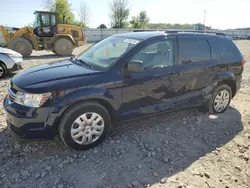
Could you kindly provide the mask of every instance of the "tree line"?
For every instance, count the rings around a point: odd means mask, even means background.
[[[146,11],[142,10],[138,15],[132,16],[132,20],[129,20],[130,10],[130,6],[127,0],[111,0],[109,4],[110,15],[110,22],[111,28],[124,28],[147,29],[177,29],[175,28],[182,29],[193,29],[194,24],[180,24],[158,23],[150,23],[150,19]],[[84,2],[81,3],[77,12],[79,16],[80,20],[79,21],[75,19],[75,15],[73,14],[71,4],[66,0],[45,0],[45,8],[49,9],[50,11],[57,12],[58,16],[58,23],[62,23],[74,25],[84,28],[88,28],[88,25],[91,18],[92,12],[89,6]],[[102,28],[106,29],[108,27],[102,23],[96,28]]]

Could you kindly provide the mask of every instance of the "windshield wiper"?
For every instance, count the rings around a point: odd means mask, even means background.
[[[84,61],[85,60],[75,58],[74,60],[75,60],[81,63],[90,68],[94,68],[89,64]]]

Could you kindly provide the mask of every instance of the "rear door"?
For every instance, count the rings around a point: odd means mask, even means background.
[[[206,38],[200,38],[180,36],[178,38],[179,55],[178,62],[179,63],[178,67],[180,75],[179,76],[186,84],[186,91],[184,95],[180,98],[176,99],[175,103],[177,107],[181,108],[192,105],[199,105],[204,100],[203,93],[208,86],[212,83],[213,76],[214,74],[211,68],[216,65],[216,62],[211,59],[211,48]]]

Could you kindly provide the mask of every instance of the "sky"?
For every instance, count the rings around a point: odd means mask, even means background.
[[[220,29],[239,28],[250,27],[250,0],[128,0],[130,9],[130,14],[129,21],[132,16],[136,16],[142,10],[146,10],[148,15],[150,18],[150,23],[199,23],[197,22],[203,23],[204,11],[206,11],[205,18],[205,25],[210,26],[213,28]],[[33,22],[34,18],[34,10],[45,10],[44,6],[45,0],[0,0],[0,25],[15,27],[21,27]],[[91,28],[97,28],[102,22],[110,28],[109,9],[109,2],[112,0],[68,0],[72,5],[72,9],[76,19],[79,19],[78,13],[81,2],[85,2],[91,10],[91,16],[88,25]]]

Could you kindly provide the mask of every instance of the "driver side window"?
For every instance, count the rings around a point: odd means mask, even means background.
[[[138,60],[143,62],[144,68],[146,70],[156,68],[162,68],[170,66],[173,66],[174,62],[174,49],[173,40],[163,40],[165,41],[160,41],[152,43],[147,46],[138,52],[133,56],[131,60]]]

